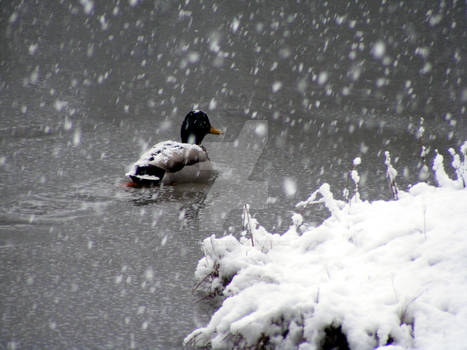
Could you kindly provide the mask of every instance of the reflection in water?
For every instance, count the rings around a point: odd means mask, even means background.
[[[185,184],[165,185],[143,188],[128,189],[127,191],[131,194],[131,200],[136,206],[149,207],[163,211],[164,205],[171,203],[176,203],[178,208],[177,213],[165,213],[172,218],[181,222],[181,227],[195,230],[199,230],[199,213],[205,206],[205,201],[210,188],[215,180],[213,179],[210,183],[204,184],[197,183],[195,184]]]

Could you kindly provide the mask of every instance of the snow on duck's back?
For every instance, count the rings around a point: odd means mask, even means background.
[[[191,111],[185,118],[182,124],[181,131],[181,142],[171,141],[160,142],[147,151],[131,166],[130,171],[126,174],[132,181],[131,185],[147,185],[163,183],[196,182],[206,181],[213,176],[213,172],[206,149],[199,145],[207,134],[221,134],[221,131],[212,127],[206,114],[201,111]]]

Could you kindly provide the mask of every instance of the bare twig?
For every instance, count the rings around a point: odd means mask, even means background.
[[[211,274],[207,274],[207,275],[193,286],[192,290],[192,294],[194,294],[194,293],[200,286],[202,284],[210,277],[213,275]]]
[[[396,169],[392,166],[391,161],[390,153],[387,151],[385,153],[385,164],[387,168],[386,175],[389,180],[391,190],[393,194],[393,199],[396,200],[398,199],[398,187],[396,181],[397,173]]]
[[[243,228],[247,233],[250,236],[252,245],[253,247],[255,246],[254,241],[253,233],[251,227],[251,217],[249,211],[249,205],[247,204],[245,204],[243,208]]]

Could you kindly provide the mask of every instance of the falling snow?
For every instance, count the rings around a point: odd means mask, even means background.
[[[68,102],[66,101],[58,100],[57,98],[54,103],[54,109],[55,107],[56,111],[61,112],[64,108],[68,106]]]
[[[295,195],[297,191],[297,184],[294,178],[286,177],[283,181],[283,189],[285,193],[288,197],[291,197]]]
[[[320,73],[318,77],[318,84],[322,85],[326,83],[328,80],[328,73],[324,71]]]
[[[83,7],[84,12],[88,15],[92,13],[94,6],[94,2],[91,0],[80,0],[80,3]]]
[[[360,1],[220,2],[216,1],[64,0],[56,1],[3,1],[1,11],[3,43],[0,54],[0,167],[2,174],[0,216],[0,258],[6,272],[0,282],[1,311],[0,348],[21,349],[39,341],[51,348],[147,348],[180,349],[188,328],[211,327],[218,321],[219,343],[251,337],[263,326],[263,341],[277,342],[286,334],[304,350],[309,340],[319,348],[326,324],[341,325],[353,349],[384,347],[393,350],[462,347],[465,343],[461,278],[445,266],[463,266],[462,243],[452,227],[466,224],[452,211],[464,205],[464,185],[467,88],[465,84],[465,10],[460,1],[420,2]],[[126,187],[125,171],[142,150],[164,140],[179,140],[181,120],[191,108],[206,111],[213,126],[224,131],[224,136],[207,135],[203,142],[217,175],[209,186]],[[208,325],[212,302],[199,288],[192,293],[192,272],[200,255],[199,242],[207,238],[212,245],[202,245],[216,262],[212,247],[225,254],[217,272],[239,271],[233,284],[218,280],[217,290],[227,300],[240,299],[227,314],[223,304]],[[250,202],[252,237],[242,229],[238,213]],[[305,309],[317,319],[294,317]],[[307,202],[307,206],[294,208],[297,200]]]
[[[236,33],[239,27],[240,23],[240,22],[238,18],[234,18],[231,24],[231,29],[233,33]]]
[[[277,81],[273,83],[272,88],[272,92],[275,93],[279,91],[282,87],[282,82],[278,81]]]
[[[386,51],[386,46],[384,42],[383,41],[379,41],[375,43],[372,49],[372,53],[374,57],[379,59],[383,57]]]

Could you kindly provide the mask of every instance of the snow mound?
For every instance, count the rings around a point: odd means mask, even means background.
[[[193,331],[184,342],[216,349],[247,348],[296,349],[318,349],[336,346],[353,349],[467,349],[467,191],[465,187],[465,163],[455,162],[459,180],[450,180],[444,171],[442,160],[438,154],[433,167],[442,188],[419,183],[407,191],[399,191],[399,200],[369,202],[357,200],[346,202],[335,200],[327,183],[298,206],[323,202],[332,215],[318,227],[309,227],[298,213],[294,214],[291,227],[282,235],[269,233],[245,210],[244,231],[240,239],[231,235],[219,238],[212,236],[204,240],[202,247],[206,256],[199,261],[195,274],[196,279],[212,294],[222,293],[225,299],[206,326]],[[331,330],[341,345],[328,343]]]

